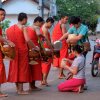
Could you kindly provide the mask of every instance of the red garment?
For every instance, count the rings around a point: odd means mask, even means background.
[[[5,69],[3,61],[2,53],[0,49],[0,84],[3,83],[7,82],[6,81],[6,76]],[[2,29],[0,27],[0,36],[2,36]]]
[[[28,34],[30,38],[36,46],[39,46],[38,42],[38,38],[35,31],[30,27],[27,27]]]
[[[71,53],[68,55],[68,59],[73,60],[74,60],[75,56],[75,54]]]
[[[73,61],[75,57],[76,56],[72,53],[71,52],[68,56],[68,59]],[[68,63],[67,61],[66,65],[70,67],[71,67],[71,63]]]
[[[48,59],[48,62],[42,62],[42,73],[48,74],[50,70],[52,61],[52,59]]]
[[[0,26],[0,36],[2,36],[2,28]]]
[[[30,65],[31,69],[31,71],[32,81],[41,80],[42,80],[42,74],[41,61],[40,60],[36,60],[36,62],[39,64],[34,65]]]
[[[53,65],[54,67],[58,67],[59,69],[61,61],[63,58],[67,58],[68,56],[68,43],[67,45],[66,40],[63,40],[62,43],[62,49],[60,51],[60,58],[54,57],[53,61]],[[53,42],[54,42],[60,39],[63,35],[61,28],[61,27],[60,23],[57,23],[54,28],[52,34],[52,38]]]
[[[46,41],[44,41],[43,45],[45,48],[49,48],[50,50],[50,45],[49,47]],[[48,31],[48,38],[51,42],[50,34]],[[42,26],[40,30],[42,34],[44,34],[42,30]]]
[[[32,80],[34,81],[35,80],[42,80],[42,74],[41,61],[39,60],[37,60],[38,64],[34,65],[30,65],[31,69]],[[27,28],[28,34],[30,38],[36,46],[39,46],[38,42],[38,38],[35,31],[30,27]]]
[[[10,66],[9,66],[10,68],[9,69],[8,82],[31,82],[31,78],[30,71],[31,71],[29,66],[28,55],[28,49],[27,44],[24,37],[23,32],[17,25],[15,25],[11,26],[10,28],[8,28],[6,32],[7,34],[8,39],[12,41],[16,46],[15,45],[16,52],[16,56],[14,60],[10,61]]]
[[[51,67],[52,59],[50,58],[49,57],[48,62],[42,62],[42,73],[45,74],[43,73],[48,74],[49,72]],[[44,42],[43,46],[44,44],[44,48],[50,48],[46,42]],[[48,31],[48,38],[50,41],[50,33]],[[42,26],[40,30],[42,34],[44,34],[42,28]]]

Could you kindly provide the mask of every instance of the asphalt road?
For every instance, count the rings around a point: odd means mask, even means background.
[[[90,64],[92,59],[92,55],[94,42],[92,40],[91,43],[92,51],[88,53],[86,63],[86,75],[88,90],[84,91],[84,93],[80,93],[66,92],[62,92],[62,93],[57,90],[57,85],[61,82],[65,80],[59,80],[58,77],[58,70],[52,67],[48,78],[48,81],[50,85],[49,87],[41,86],[39,82],[37,82],[37,86],[38,86],[43,89],[40,91],[35,91],[32,93],[28,95],[18,95],[16,94],[15,85],[11,83],[7,83],[3,85],[2,86],[3,91],[7,93],[8,93],[9,96],[5,98],[0,98],[0,100],[100,100],[100,74],[98,77],[94,78],[91,75],[91,66]],[[6,70],[8,74],[8,69],[9,61],[5,60],[7,61],[4,61],[6,66]],[[25,84],[24,87],[24,89],[28,90],[28,84]],[[66,75],[66,72],[65,73]]]

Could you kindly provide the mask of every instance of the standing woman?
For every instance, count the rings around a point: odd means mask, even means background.
[[[77,92],[82,92],[83,90],[83,89],[85,82],[85,59],[82,53],[82,48],[78,45],[77,45],[73,47],[73,53],[74,53],[76,57],[72,63],[71,67],[70,67],[66,65],[66,61],[62,61],[61,67],[65,69],[70,71],[73,75],[72,79],[67,80],[64,82],[58,85],[58,90],[62,92],[72,91]]]
[[[4,97],[8,95],[2,93],[1,90],[1,84],[6,82],[6,76],[5,69],[3,61],[3,55],[2,57],[1,47],[0,50],[0,97]],[[1,20],[2,22],[5,18],[5,15],[6,13],[4,9],[0,8],[0,43],[6,43],[10,45],[11,46],[15,46],[13,43],[3,38],[2,37],[2,31]]]
[[[50,18],[47,18],[46,22],[44,24],[41,28],[41,32],[46,39],[46,42],[44,42],[44,48],[47,48],[51,50],[52,52],[53,48],[51,42],[51,40],[49,30],[53,24],[54,23],[54,19],[52,17],[48,17]],[[49,58],[48,61],[49,62],[42,62],[42,76],[43,74],[42,81],[42,85],[48,85],[47,80],[48,75],[51,67],[52,59],[53,58]]]

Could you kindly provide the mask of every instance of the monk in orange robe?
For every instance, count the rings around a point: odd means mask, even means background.
[[[63,34],[67,32],[65,24],[67,23],[68,19],[68,17],[66,16],[61,16],[61,19],[59,21],[54,27],[52,34],[52,41],[54,42],[60,39],[63,35]],[[60,58],[54,57],[53,62],[53,66],[59,68],[60,69],[59,76],[60,79],[65,77],[64,73],[63,72],[63,68],[60,67],[60,65],[62,58],[67,58],[68,56],[68,43],[67,45],[66,40],[63,40],[62,43],[62,49],[60,51]]]
[[[40,33],[40,28],[43,24],[44,21],[42,17],[39,16],[35,18],[34,21],[33,25],[27,28],[27,30],[29,37],[35,45],[36,46],[39,48],[38,37],[39,37],[43,34]],[[30,84],[30,91],[31,91],[34,90],[32,91],[37,90],[41,90],[41,89],[35,86],[35,82],[37,81],[41,81],[42,79],[42,70],[41,63],[41,59],[37,58],[39,59],[35,60],[38,64],[32,65],[30,65],[31,70],[32,82]]]
[[[8,95],[1,92],[1,84],[6,82],[6,76],[5,69],[3,61],[3,54],[2,56],[1,47],[0,50],[0,97],[4,97]],[[2,27],[0,23],[0,43],[3,44],[4,42],[10,45],[11,46],[15,46],[14,43],[11,42],[3,38],[2,37]],[[4,20],[5,18],[5,10],[1,8],[0,9],[0,22]]]
[[[16,87],[18,95],[19,94],[28,94],[28,92],[24,91],[23,88],[23,83],[27,83],[28,81],[28,83],[32,81],[31,74],[31,70],[29,65],[28,52],[28,48],[27,44],[33,44],[31,40],[30,40],[26,31],[27,30],[25,25],[27,22],[27,14],[25,13],[20,13],[18,16],[18,23],[8,28],[6,32],[7,34],[8,39],[15,43],[16,47],[15,45],[16,52],[16,56],[14,60],[10,61],[8,80],[8,82],[12,82],[16,83]]]
[[[51,50],[52,52],[53,48],[51,42],[49,30],[53,24],[54,23],[54,19],[51,17],[49,17],[41,28],[41,33],[43,34],[46,39],[46,41],[44,43],[44,48],[47,48]],[[48,75],[51,67],[52,59],[53,58],[49,58],[48,61],[49,62],[42,62],[42,75],[43,73],[42,81],[42,85],[48,85],[47,80]]]

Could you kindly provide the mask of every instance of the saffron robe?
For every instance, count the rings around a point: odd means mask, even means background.
[[[1,50],[0,51],[0,84],[3,83],[7,82],[6,81],[6,77],[5,68],[3,61],[3,56]],[[2,36],[2,29],[0,27],[0,36]]]
[[[48,62],[42,62],[42,73],[44,74],[48,74],[50,70],[52,61],[52,58],[50,58],[49,57]],[[50,48],[46,42],[45,41],[43,45],[45,49],[46,48],[49,48],[50,50]],[[48,31],[48,39],[51,40],[50,37],[50,33]],[[42,34],[44,34],[42,28],[42,26],[40,30]]]
[[[61,61],[63,58],[67,58],[68,56],[68,43],[67,45],[66,40],[63,40],[62,43],[62,47],[60,51],[60,57],[59,58],[55,57],[54,57],[53,61],[53,65],[54,67],[58,67],[59,69]],[[54,42],[60,39],[63,35],[61,28],[61,27],[60,23],[57,23],[54,28],[52,34],[52,41]]]
[[[23,32],[17,25],[15,25],[11,26],[11,27],[7,29],[6,34],[7,32],[7,38],[13,42],[15,44],[16,56],[13,61],[12,59],[10,62],[9,71],[8,78],[8,82],[24,82],[22,83],[26,82],[30,82],[32,81],[30,72],[31,72],[29,65],[28,54],[28,49],[27,44],[25,40]]]
[[[34,81],[38,80],[42,80],[42,71],[41,64],[41,60],[37,60],[35,61],[39,63],[35,65],[30,65],[31,71],[32,80]],[[38,37],[35,31],[30,27],[28,27],[27,30],[29,36],[32,41],[35,45],[36,46],[38,46],[39,48]]]

